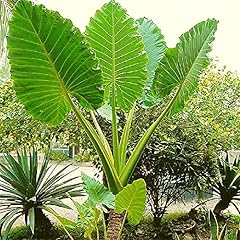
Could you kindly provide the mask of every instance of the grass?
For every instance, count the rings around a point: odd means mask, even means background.
[[[31,231],[29,226],[24,226],[24,225],[22,226],[18,226],[12,229],[9,234],[8,238],[12,240],[23,239],[30,238],[31,236]]]
[[[176,220],[183,217],[187,215],[187,214],[186,212],[176,211],[175,212],[171,212],[163,216],[162,222],[166,223],[170,222],[174,220]]]

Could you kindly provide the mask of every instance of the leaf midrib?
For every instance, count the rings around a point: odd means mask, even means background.
[[[115,48],[115,43],[116,45],[115,36],[115,32],[114,30],[115,24],[113,10],[112,8],[111,16],[112,14],[112,97],[115,102],[115,93],[116,77],[116,68],[115,66],[116,62],[115,57],[116,59]],[[115,104],[114,102],[113,104]],[[112,7],[113,8],[113,5]]]
[[[183,81],[182,80],[176,95],[178,96],[178,95],[182,89],[184,85],[188,78],[188,77],[192,71],[194,66],[195,66],[195,64],[200,54],[203,50],[203,49],[208,41],[208,40],[212,34],[214,30],[214,27],[211,32],[210,32],[208,36],[202,45],[202,46],[199,51],[190,69],[185,76],[186,76],[184,81],[184,78]],[[175,104],[175,101],[174,102]]]
[[[39,36],[38,32],[36,30],[34,25],[33,25],[31,20],[29,16],[27,11],[26,10],[25,6],[24,5],[24,10],[32,27],[33,30],[39,41],[42,48],[45,53],[50,64],[53,70],[55,75],[59,81],[60,85],[61,90],[62,88],[62,93],[64,94],[65,98],[68,102],[71,106],[72,104],[71,97],[69,95],[65,87],[64,83],[55,66],[44,44]],[[59,108],[58,109],[59,111]]]

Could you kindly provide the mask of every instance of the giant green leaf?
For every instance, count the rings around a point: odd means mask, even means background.
[[[97,11],[95,16],[91,19],[86,31],[86,38],[99,60],[99,63],[103,74],[105,89],[105,98],[109,97],[112,92],[115,96],[117,106],[125,110],[129,110],[137,99],[141,96],[146,80],[146,67],[147,59],[142,40],[138,32],[138,28],[134,25],[134,20],[129,17],[126,12],[119,4],[114,1],[111,1],[104,5],[101,10]]]
[[[154,81],[153,86],[155,92],[159,97],[163,97],[169,94],[173,89],[177,88],[172,104],[170,111],[170,113],[178,112],[183,108],[184,104],[192,94],[197,87],[198,81],[200,75],[209,63],[208,54],[211,50],[211,44],[214,39],[214,34],[216,30],[217,26],[217,21],[214,19],[210,19],[197,24],[187,32],[180,37],[180,41],[177,45],[175,49],[168,49],[165,56],[161,61],[159,66],[156,72]]]
[[[112,192],[109,191],[104,185],[92,178],[83,173],[82,172],[81,178],[82,176],[84,190],[85,190],[88,195],[89,195],[87,200],[85,204],[87,205],[91,205],[95,207],[97,205],[104,205],[108,207],[109,208],[114,208],[114,203],[115,197]]]
[[[8,47],[9,51],[11,68],[11,75],[15,82],[15,88],[18,97],[25,106],[28,112],[36,118],[44,122],[52,124],[59,124],[70,110],[71,98],[76,98],[82,107],[89,108],[97,108],[102,104],[103,94],[100,89],[102,85],[101,74],[93,55],[84,41],[83,37],[79,30],[73,26],[71,21],[63,18],[56,12],[46,10],[42,5],[35,5],[26,0],[20,0],[17,4],[14,10],[12,19],[9,25]]]
[[[130,224],[138,224],[143,214],[145,208],[146,196],[146,185],[144,180],[142,179],[137,179],[139,180],[135,180],[132,184],[127,185],[121,192],[117,194],[115,201],[115,210],[117,213],[121,213],[124,211],[126,211],[128,215],[128,220]]]
[[[150,91],[157,67],[159,64],[160,60],[164,57],[166,48],[166,43],[162,34],[160,30],[154,23],[154,22],[146,18],[142,18],[138,20],[137,21],[139,28],[139,32],[142,37],[144,43],[144,47],[148,57],[147,69],[148,75],[142,98],[143,106],[146,107],[150,107],[156,104],[157,103],[157,99],[155,99],[152,95]]]

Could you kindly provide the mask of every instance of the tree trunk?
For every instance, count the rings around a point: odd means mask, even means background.
[[[45,238],[56,235],[55,234],[55,230],[53,225],[47,216],[43,213],[42,209],[38,208],[35,208],[35,232],[34,237],[43,238]]]
[[[237,195],[237,190],[232,188],[228,191],[222,193],[221,196],[221,200],[219,201],[215,207],[213,212],[217,215],[219,216],[223,210],[225,210],[230,204],[233,199],[233,197]]]
[[[110,210],[109,215],[108,221],[107,232],[108,240],[117,240],[119,231],[120,231],[121,225],[123,218],[123,214],[121,214],[117,213],[112,210]]]
[[[231,199],[221,199],[216,205],[213,212],[218,216],[220,215],[222,211],[228,207],[231,201]]]

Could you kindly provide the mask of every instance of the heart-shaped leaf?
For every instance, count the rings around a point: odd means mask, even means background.
[[[121,213],[124,211],[126,211],[128,215],[128,220],[130,224],[138,224],[141,219],[142,216],[145,208],[146,196],[146,185],[144,180],[142,179],[137,179],[139,180],[135,180],[132,184],[127,185],[121,192],[117,194],[115,201],[115,210],[117,213]]]
[[[83,173],[81,175],[83,183],[84,189],[89,196],[86,202],[87,205],[90,205],[95,207],[97,205],[103,205],[108,207],[109,208],[114,208],[114,203],[115,197],[112,192],[109,191],[104,185],[92,178]]]
[[[154,106],[157,102],[157,99],[153,97],[150,91],[153,81],[157,67],[159,64],[160,60],[164,57],[166,48],[166,43],[162,34],[159,28],[150,20],[146,18],[142,18],[138,20],[137,21],[139,28],[139,33],[142,37],[144,43],[144,47],[148,57],[147,68],[148,75],[142,98],[143,107],[147,107],[146,108]]]
[[[61,122],[69,111],[72,103],[71,98],[76,98],[82,107],[89,108],[98,108],[102,104],[103,98],[102,86],[101,73],[97,67],[97,63],[84,40],[82,35],[79,30],[73,26],[71,21],[65,19],[59,15],[59,13],[47,10],[41,5],[35,5],[27,0],[20,0],[16,5],[9,25],[8,48],[10,57],[11,71],[11,75],[15,82],[15,87],[17,96],[25,106],[28,112],[36,118],[44,122],[52,124],[57,124]]]
[[[146,67],[147,59],[142,40],[138,32],[138,28],[134,25],[134,20],[129,17],[126,12],[119,4],[114,1],[111,1],[104,5],[101,10],[97,11],[95,16],[91,19],[86,31],[86,38],[99,60],[99,63],[103,74],[105,89],[105,97],[107,100],[111,93],[115,94],[117,106],[125,110],[130,110],[134,102],[141,96],[146,80]]]

